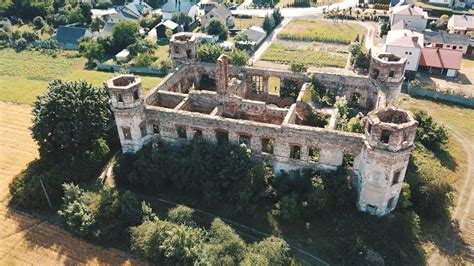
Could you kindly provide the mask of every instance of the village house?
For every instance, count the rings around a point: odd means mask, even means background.
[[[203,9],[205,13],[201,20],[201,25],[205,28],[212,19],[216,19],[220,20],[223,24],[230,28],[234,27],[234,18],[231,12],[227,7],[222,4],[214,2],[211,2],[201,6]]]
[[[449,77],[456,77],[457,73],[461,68],[462,58],[462,52],[458,50],[453,50],[437,48],[423,48],[421,52],[421,56],[419,64],[419,71],[426,71],[430,73],[435,74],[441,75]]]
[[[78,50],[79,48],[79,44],[81,39],[92,36],[92,34],[88,29],[80,27],[70,26],[59,26],[54,37],[58,42],[60,47],[63,49],[70,50]]]
[[[199,15],[199,8],[195,1],[191,0],[169,0],[161,7],[161,11],[163,18],[163,20],[171,19],[173,15],[173,14],[177,13],[182,12],[186,14],[191,18],[193,22],[196,20]]]
[[[398,56],[402,57],[407,58],[406,71],[417,71],[418,67],[418,63],[421,55],[421,50],[424,44],[424,38],[423,34],[412,30],[403,29],[401,30],[393,30],[388,32],[385,44],[384,43],[383,50],[385,52],[392,53]]]
[[[470,31],[474,31],[474,16],[467,15],[463,14],[465,15],[452,15],[448,22],[448,23],[447,27],[450,33],[461,34],[465,34]]]
[[[468,36],[459,34],[453,34],[441,32],[425,31],[423,32],[424,38],[424,47],[441,48],[446,49],[457,50],[462,51],[462,54],[466,54],[470,41]]]
[[[398,24],[402,22],[406,29],[415,30],[420,32],[425,30],[427,25],[428,19],[428,14],[420,8],[414,5],[408,5],[398,4],[392,8],[390,16],[390,25],[392,26]]]

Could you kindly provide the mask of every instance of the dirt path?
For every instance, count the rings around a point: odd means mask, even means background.
[[[86,264],[91,265],[106,264],[111,265],[134,264],[145,264],[129,258],[127,253],[114,249],[101,247],[77,238],[58,226],[51,224],[29,214],[12,209],[7,206],[9,199],[8,185],[15,174],[25,167],[27,163],[37,157],[36,145],[31,138],[29,128],[31,124],[31,107],[0,102],[0,141],[1,145],[0,154],[0,265],[57,265],[66,264],[81,265]]]

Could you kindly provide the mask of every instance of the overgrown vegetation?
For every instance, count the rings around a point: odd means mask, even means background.
[[[216,44],[204,44],[199,46],[198,51],[198,59],[203,62],[216,63],[221,54],[225,54],[229,56],[229,63],[232,65],[240,66],[244,66],[248,63],[249,58],[248,54],[244,51],[238,49],[234,49],[230,51],[225,51],[223,48]]]
[[[296,63],[303,64],[307,66],[318,67],[332,67],[345,68],[347,61],[347,54],[339,53],[334,54],[323,51],[321,51],[314,47],[310,46],[292,46],[275,43],[270,45],[270,46],[261,57],[261,60],[281,63],[289,65]]]
[[[100,90],[85,82],[65,82],[57,80],[51,83],[46,94],[38,97],[33,110],[34,119],[33,120],[32,135],[38,144],[41,158],[30,164],[28,168],[16,176],[10,186],[13,201],[24,207],[44,207],[47,203],[42,186],[44,186],[52,202],[58,200],[62,194],[61,184],[65,182],[84,180],[97,176],[99,170],[110,151],[105,130],[111,118],[111,114],[108,104],[108,98],[104,90]]]

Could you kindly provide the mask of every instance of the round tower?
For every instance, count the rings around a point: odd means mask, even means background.
[[[415,120],[410,112],[392,107],[373,111],[368,114],[365,131],[366,137],[365,145],[360,162],[359,170],[358,189],[358,199],[357,203],[359,210],[380,216],[391,212],[397,204],[409,159],[410,154],[413,147],[418,122]]]
[[[107,80],[106,85],[108,89],[111,100],[111,110],[113,111],[123,153],[130,152],[137,152],[141,147],[147,134],[147,128],[145,120],[144,96],[142,88],[141,80],[138,76],[130,75],[119,75]]]
[[[383,53],[376,55],[372,56],[369,71],[369,76],[374,80],[378,81],[382,86],[378,87],[382,89],[386,96],[386,101],[390,103],[398,100],[401,90],[402,84],[404,80],[405,67],[406,63],[406,59],[397,56],[391,53]]]

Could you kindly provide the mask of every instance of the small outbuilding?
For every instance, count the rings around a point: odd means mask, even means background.
[[[462,57],[462,51],[456,50],[445,49],[435,48],[422,48],[421,55],[419,65],[419,70],[424,70],[433,73],[450,77],[454,77],[457,75],[457,71],[461,69]]]
[[[154,29],[156,32],[157,39],[166,38],[168,38],[168,36],[166,36],[166,30],[171,30],[173,34],[177,33],[179,30],[179,25],[176,23],[170,20],[160,22],[158,25],[156,25]]]
[[[129,57],[130,57],[130,53],[128,49],[124,49],[118,53],[115,57],[117,62],[124,62],[128,61]]]

